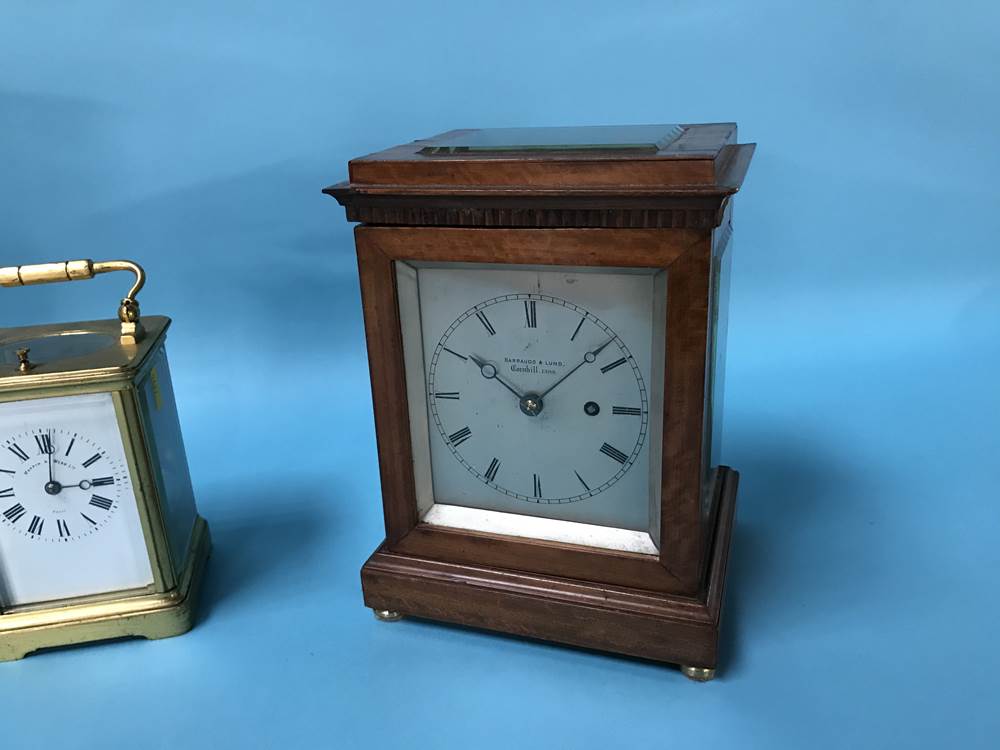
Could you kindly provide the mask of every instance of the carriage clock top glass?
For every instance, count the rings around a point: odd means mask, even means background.
[[[136,280],[119,308],[118,319],[0,329],[0,660],[14,660],[41,648],[126,636],[161,638],[185,633],[192,625],[198,588],[210,546],[207,525],[197,513],[164,346],[169,319],[157,316],[140,317],[136,295],[145,283],[143,269],[131,261],[76,261],[0,268],[0,287],[89,279],[109,271],[132,271]]]
[[[719,441],[728,297],[732,203],[753,154],[753,145],[737,144],[735,124],[455,130],[350,161],[350,179],[327,189],[360,225],[355,231],[370,365],[387,537],[361,571],[365,600],[383,620],[410,614],[675,663],[695,680],[714,675],[723,586],[738,475],[720,463]]]

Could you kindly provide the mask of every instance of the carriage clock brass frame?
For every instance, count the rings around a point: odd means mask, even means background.
[[[32,363],[29,349],[18,350],[19,364],[9,368],[0,364],[0,403],[96,393],[111,393],[153,575],[153,583],[144,588],[7,608],[0,601],[0,661],[15,660],[42,648],[132,636],[156,639],[183,634],[192,628],[200,584],[211,547],[208,525],[196,512],[184,560],[173,559],[164,517],[164,487],[157,480],[156,463],[140,403],[139,384],[154,376],[156,356],[163,349],[170,318],[155,315],[140,320],[136,296],[146,280],[142,267],[130,261],[78,261],[0,268],[0,286],[8,287],[88,279],[112,271],[132,271],[137,279],[119,306],[118,321],[112,320],[0,329],[0,345],[59,336],[94,334],[118,337],[119,346],[74,358],[60,367],[47,367],[44,362]]]

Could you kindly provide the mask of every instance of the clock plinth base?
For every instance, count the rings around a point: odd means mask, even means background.
[[[736,501],[738,473],[720,466],[720,489],[708,565],[701,593],[694,597],[606,585],[583,580],[437,560],[393,552],[383,543],[361,569],[365,604],[376,611],[382,610],[596,650],[613,652],[682,666],[685,676],[701,681],[713,678],[718,660],[718,641],[723,593]]]
[[[684,676],[696,682],[705,682],[713,680],[717,671],[715,669],[687,666],[682,666],[681,671]]]
[[[376,619],[385,622],[394,622],[402,619],[403,615],[397,611],[374,609],[373,612]]]
[[[206,565],[211,549],[210,535],[206,522],[199,516],[193,531],[188,557],[176,588],[166,593],[143,595],[91,603],[72,604],[58,609],[17,612],[0,615],[0,662],[17,660],[39,649],[127,637],[158,639],[180,635],[190,630],[194,624],[195,610]]]

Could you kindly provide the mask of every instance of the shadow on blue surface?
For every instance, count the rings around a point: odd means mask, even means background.
[[[246,614],[255,607],[270,607],[278,600],[310,595],[317,572],[323,572],[318,553],[331,544],[331,538],[336,532],[335,523],[330,512],[317,512],[317,508],[335,508],[336,504],[318,494],[310,495],[308,488],[297,493],[286,488],[277,494],[262,490],[240,494],[239,503],[247,509],[244,515],[223,515],[209,522],[213,539],[213,551],[200,601],[197,626],[207,623],[220,608],[232,606]]]

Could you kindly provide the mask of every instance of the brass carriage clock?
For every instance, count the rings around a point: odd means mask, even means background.
[[[198,587],[210,547],[207,525],[197,514],[164,346],[169,319],[160,316],[140,317],[136,297],[146,278],[140,266],[128,261],[95,262],[84,260],[0,269],[0,287],[87,279],[111,271],[131,271],[137,277],[115,320],[0,329],[0,661],[18,659],[39,648],[126,636],[160,638],[184,633],[192,626]]]
[[[735,124],[456,130],[350,161],[350,180],[327,189],[361,225],[355,229],[380,461],[386,538],[361,569],[365,602],[380,618],[423,617],[679,664],[687,676],[703,681],[714,677],[723,589],[739,477],[718,461],[729,275],[732,198],[741,185],[755,146],[737,144]]]

